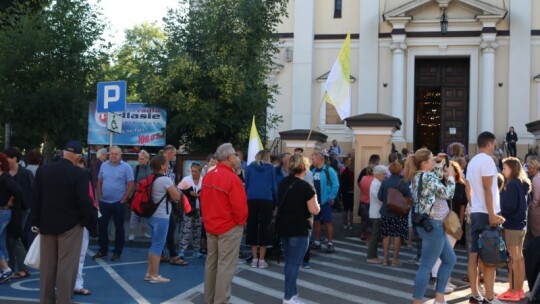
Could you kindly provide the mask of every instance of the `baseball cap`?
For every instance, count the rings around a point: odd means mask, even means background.
[[[63,150],[71,152],[75,154],[82,154],[82,146],[80,142],[75,140],[69,140],[65,146]]]

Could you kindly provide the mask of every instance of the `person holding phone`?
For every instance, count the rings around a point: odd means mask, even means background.
[[[415,280],[413,298],[413,304],[422,304],[429,279],[429,274],[439,257],[442,262],[438,272],[436,287],[435,304],[446,303],[444,298],[446,285],[456,262],[456,255],[445,234],[443,221],[450,211],[446,200],[453,197],[455,189],[455,178],[456,172],[452,166],[444,169],[443,174],[446,184],[442,183],[434,172],[435,158],[429,149],[418,149],[415,154],[408,157],[405,166],[405,180],[411,182],[413,198],[413,222],[416,226],[416,230],[422,239],[421,262]],[[442,159],[445,155],[440,153],[437,158]]]

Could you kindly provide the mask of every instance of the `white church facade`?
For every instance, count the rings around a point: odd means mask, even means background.
[[[327,135],[329,140],[337,139],[346,151],[352,148],[355,140],[352,130],[341,120],[331,105],[321,104],[324,83],[328,73],[338,54],[347,33],[351,32],[351,112],[353,116],[368,113],[386,114],[402,120],[401,128],[392,134],[392,141],[398,149],[404,147],[415,149],[425,146],[436,152],[446,149],[450,143],[459,142],[474,154],[477,135],[484,130],[493,132],[501,144],[510,125],[514,127],[518,136],[518,156],[523,157],[529,148],[536,145],[535,136],[527,131],[525,124],[540,119],[540,0],[290,0],[288,8],[288,16],[278,28],[281,52],[278,57],[278,65],[272,79],[280,88],[275,108],[268,110],[283,117],[283,121],[277,129],[269,130],[270,139],[277,138],[282,131],[312,128]]]

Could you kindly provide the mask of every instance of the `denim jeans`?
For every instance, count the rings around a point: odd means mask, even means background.
[[[99,236],[98,241],[101,253],[107,256],[108,252],[109,239],[108,234],[108,228],[109,222],[111,217],[113,217],[115,226],[115,247],[113,253],[121,256],[125,241],[125,231],[124,224],[125,204],[120,204],[119,202],[111,203],[99,202],[100,212],[103,215],[98,219],[99,231]]]
[[[309,244],[309,240],[307,236],[299,236],[297,237],[292,237],[282,238],[282,242],[284,251],[285,263],[284,270],[285,280],[284,295],[284,299],[290,300],[294,296],[298,294],[296,282],[297,280],[299,269]]]
[[[0,260],[3,260],[8,261],[9,257],[7,249],[7,227],[11,220],[12,212],[11,210],[0,210]]]
[[[152,242],[150,248],[148,252],[156,256],[160,256],[164,247],[166,239],[169,226],[169,218],[164,218],[150,217],[147,222],[152,232]]]
[[[422,240],[422,249],[420,266],[416,275],[414,289],[413,298],[419,300],[423,299],[428,284],[430,273],[438,258],[440,258],[442,262],[438,272],[437,279],[436,292],[443,293],[456,261],[456,255],[445,234],[443,222],[438,220],[431,219],[430,221],[433,227],[432,232],[427,232],[423,227],[419,226],[416,229]]]

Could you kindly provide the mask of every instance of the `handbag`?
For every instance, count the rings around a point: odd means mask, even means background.
[[[30,267],[35,269],[39,269],[40,267],[40,234],[38,234],[35,238],[30,247],[27,253],[26,257],[24,261],[24,264]]]
[[[452,203],[450,200],[450,211],[443,221],[445,233],[450,235],[454,237],[456,240],[460,240],[463,234],[463,232],[460,221],[458,216],[452,209]]]
[[[412,198],[406,197],[398,189],[394,188],[388,188],[387,197],[387,209],[393,213],[400,216],[404,216],[408,214],[412,206]],[[399,181],[398,188],[399,187],[402,181]]]

